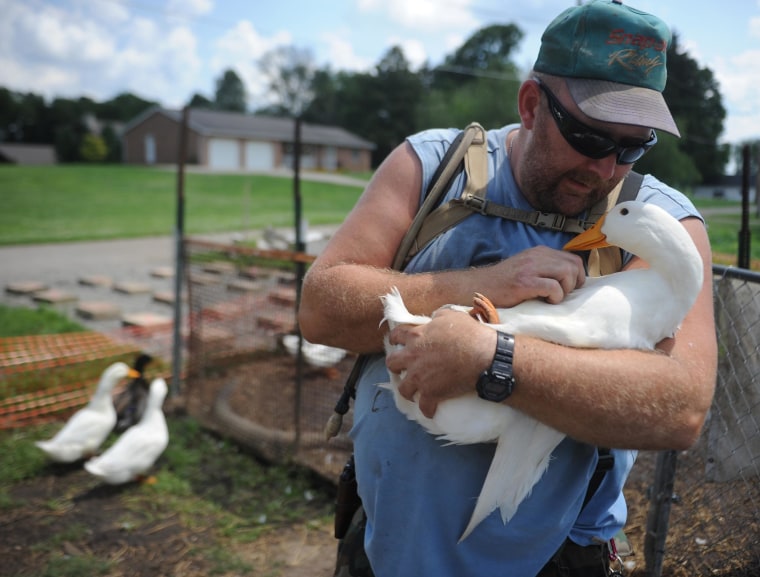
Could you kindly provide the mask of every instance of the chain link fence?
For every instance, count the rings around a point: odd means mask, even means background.
[[[299,350],[295,315],[297,262],[308,266],[309,256],[287,251],[262,251],[235,245],[221,245],[189,239],[184,242],[190,313],[185,389],[187,409],[205,425],[239,441],[269,460],[292,460],[309,467],[329,480],[336,480],[352,448],[345,432],[351,427],[351,411],[345,417],[342,432],[328,443],[323,432],[356,357],[324,350],[303,341]],[[715,266],[715,303],[720,359],[716,396],[704,433],[695,447],[685,452],[641,453],[625,491],[630,511],[627,529],[636,553],[629,565],[633,575],[702,576],[760,576],[760,327],[760,274]]]
[[[714,266],[714,293],[719,362],[715,396],[702,436],[694,448],[679,454],[668,452],[657,455],[653,485],[648,492],[651,499],[644,550],[650,575],[695,576],[720,575],[735,577],[754,577],[760,575],[760,274],[741,269]]]

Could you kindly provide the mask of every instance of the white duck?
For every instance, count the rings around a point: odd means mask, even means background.
[[[70,463],[91,456],[113,430],[117,417],[112,398],[112,390],[119,381],[127,377],[134,378],[139,377],[139,373],[121,361],[108,366],[102,374],[96,390],[87,405],[75,413],[55,436],[48,440],[42,440],[35,443],[51,460],[62,463]]]
[[[332,377],[336,371],[333,367],[342,360],[346,355],[347,351],[343,349],[310,342],[302,338],[302,352],[304,361],[309,365],[318,369],[324,370],[327,375]],[[282,335],[282,343],[289,354],[296,357],[298,353],[299,339],[298,335],[290,334]]]
[[[167,393],[167,385],[164,379],[156,378],[151,383],[147,404],[139,422],[125,431],[123,435],[103,454],[85,463],[85,470],[109,484],[115,485],[141,479],[167,447],[169,438],[168,428],[161,408]]]
[[[646,261],[651,268],[624,271],[598,278],[587,278],[585,284],[571,293],[559,304],[549,304],[542,300],[526,301],[514,307],[495,311],[499,317],[488,316],[489,326],[514,334],[525,334],[568,346],[588,348],[627,348],[652,349],[660,340],[673,335],[696,299],[703,282],[702,260],[691,238],[680,223],[659,207],[637,201],[627,201],[617,205],[591,229],[572,240],[564,248],[568,250],[582,250],[611,245],[620,247]],[[497,448],[470,521],[460,539],[464,540],[484,518],[497,508],[506,524],[549,465],[551,453],[563,438],[563,434],[505,405],[482,400],[474,393],[440,403],[433,418],[429,419],[421,413],[417,404],[402,397],[398,392],[399,375],[391,375],[391,383],[385,386],[392,390],[397,407],[410,419],[419,422],[429,432],[455,445],[497,441]],[[391,327],[401,324],[422,324],[430,321],[430,317],[413,315],[407,311],[396,289],[383,297],[385,318]],[[476,295],[476,308],[482,307],[484,296]],[[467,307],[452,306],[457,310],[472,311]],[[386,351],[395,348],[386,342]]]

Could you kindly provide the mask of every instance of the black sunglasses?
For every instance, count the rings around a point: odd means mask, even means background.
[[[632,164],[638,160],[651,148],[658,142],[656,132],[652,129],[650,139],[644,142],[624,146],[619,144],[607,136],[593,129],[572,116],[557,99],[554,95],[538,78],[533,78],[547,96],[548,106],[557,126],[559,131],[571,147],[581,154],[593,159],[602,159],[614,153],[616,154],[616,163],[620,165]]]

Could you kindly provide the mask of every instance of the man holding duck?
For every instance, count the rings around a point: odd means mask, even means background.
[[[655,351],[572,348],[517,334],[505,339],[464,313],[438,308],[451,303],[470,305],[474,291],[484,294],[499,308],[507,308],[532,298],[558,304],[587,278],[582,257],[560,250],[574,235],[475,212],[415,254],[402,274],[391,270],[395,254],[421,203],[422,195],[457,131],[448,129],[414,134],[388,156],[337,233],[309,271],[303,288],[299,322],[305,339],[370,355],[358,383],[352,431],[359,493],[367,516],[364,543],[372,572],[379,577],[420,576],[465,576],[606,575],[604,544],[620,530],[627,516],[622,490],[637,450],[687,449],[697,440],[712,400],[717,364],[709,242],[701,216],[683,194],[646,174],[636,199],[658,205],[680,221],[702,256],[704,280],[699,295],[675,336],[661,341]],[[519,124],[488,131],[488,200],[501,205],[580,218],[630,173],[633,164],[656,143],[658,130],[681,136],[662,96],[666,81],[666,52],[671,33],[660,19],[613,0],[597,0],[563,11],[546,29],[532,74],[518,89]],[[405,375],[398,390],[408,399],[416,398],[427,417],[433,415],[439,402],[470,392],[485,381],[490,401],[504,403],[565,434],[542,478],[506,525],[495,511],[458,545],[494,452],[493,444],[446,446],[396,409],[391,392],[377,385],[389,382],[388,370]],[[396,286],[411,313],[434,316],[427,325],[400,325],[389,333],[390,343],[405,346],[384,357],[381,296]],[[597,463],[599,447],[613,447],[614,465],[586,505],[583,500]],[[588,566],[572,570],[564,566],[562,551],[574,558],[589,557]],[[466,183],[464,174],[454,180],[443,201],[458,197]],[[495,359],[511,359],[507,379],[491,370]],[[625,253],[622,270],[648,266],[641,259]]]

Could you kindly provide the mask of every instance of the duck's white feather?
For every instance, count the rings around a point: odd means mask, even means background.
[[[650,268],[625,271],[599,278],[588,278],[584,286],[572,292],[559,304],[549,304],[541,300],[526,301],[514,307],[499,310],[500,323],[488,326],[514,334],[525,334],[568,346],[588,348],[628,348],[651,349],[664,338],[672,336],[693,304],[702,286],[702,260],[688,233],[679,222],[657,206],[636,201],[619,203],[607,216],[601,228],[609,243],[636,255],[648,262]],[[466,538],[485,517],[498,508],[505,523],[512,517],[523,500],[548,467],[552,452],[563,438],[563,434],[505,405],[482,400],[474,393],[440,403],[432,420],[423,415],[416,402],[403,398],[397,390],[403,375],[391,375],[391,383],[384,386],[393,391],[395,403],[404,415],[420,424],[430,433],[449,443],[464,444],[497,441],[496,451],[471,518],[459,541]],[[425,324],[430,317],[410,314],[395,287],[383,300],[385,318],[391,328],[399,324]],[[396,348],[386,340],[386,352]],[[460,306],[451,306],[460,310],[470,310]]]
[[[125,363],[119,362],[111,365],[102,373],[97,389],[86,406],[76,412],[53,438],[35,442],[36,446],[46,453],[51,460],[63,463],[70,463],[94,454],[113,429],[117,418],[111,395],[114,386],[122,379],[128,376],[129,368]]]
[[[139,422],[128,429],[105,453],[84,464],[87,471],[109,484],[121,484],[138,479],[148,471],[167,447],[169,439],[168,429],[162,409],[162,405],[167,393],[167,385],[163,378],[157,378],[151,382],[147,405]]]

